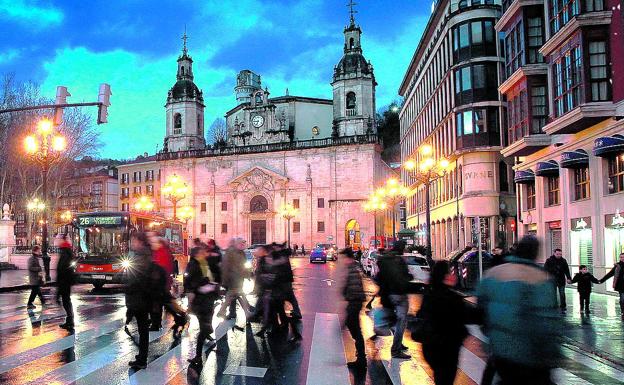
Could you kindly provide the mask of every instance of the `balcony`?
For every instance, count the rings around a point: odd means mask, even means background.
[[[548,65],[545,63],[539,63],[537,64],[528,64],[524,65],[519,68],[508,78],[500,85],[498,89],[501,94],[505,94],[515,86],[519,82],[524,79],[531,76],[546,76],[548,73]]]
[[[506,157],[517,157],[526,156],[550,145],[551,143],[551,139],[549,135],[542,133],[537,133],[525,136],[515,141],[506,147],[501,151],[501,154]]]
[[[537,5],[539,6],[543,6],[544,0],[508,0],[503,2],[503,13],[498,21],[495,25],[495,29],[499,32],[504,30],[509,22],[513,20],[518,13],[521,8],[524,7]]]
[[[608,25],[611,24],[612,15],[612,11],[597,11],[580,14],[575,16],[546,41],[546,42],[539,50],[545,58],[561,47],[565,45],[564,44],[575,32],[583,27],[592,26]]]
[[[610,101],[604,102],[593,102],[585,103],[575,108],[561,116],[554,119],[543,128],[544,132],[549,135],[560,134],[570,134],[577,133],[603,120],[616,116],[616,105]]]
[[[357,116],[357,109],[346,109],[346,116],[349,117]]]

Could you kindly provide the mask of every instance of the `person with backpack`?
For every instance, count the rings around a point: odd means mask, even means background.
[[[73,306],[71,300],[71,287],[75,282],[74,271],[72,265],[74,257],[71,243],[66,235],[61,235],[58,240],[59,254],[59,259],[57,265],[57,287],[56,298],[57,302],[61,301],[66,314],[65,322],[58,326],[69,331],[73,331],[74,327],[74,321]]]

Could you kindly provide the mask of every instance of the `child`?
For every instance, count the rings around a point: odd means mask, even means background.
[[[579,293],[580,299],[580,310],[582,314],[585,308],[585,314],[588,315],[590,314],[590,308],[589,308],[591,289],[592,291],[592,283],[601,283],[592,274],[588,272],[588,269],[586,265],[581,265],[579,268],[579,273],[575,274],[571,282],[574,283],[578,283],[577,289]]]

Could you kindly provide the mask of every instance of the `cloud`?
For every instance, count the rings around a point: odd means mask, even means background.
[[[0,63],[6,63],[11,61],[15,59],[20,56],[20,51],[16,49],[8,49],[8,50],[0,52]]]
[[[11,19],[23,24],[27,24],[28,27],[36,30],[40,30],[44,28],[61,24],[64,18],[64,14],[56,8],[49,6],[36,6],[37,1],[19,0],[0,0],[0,18],[6,18]]]

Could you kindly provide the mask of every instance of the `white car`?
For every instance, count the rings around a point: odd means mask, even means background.
[[[430,276],[430,268],[426,258],[418,253],[407,253],[402,256],[405,258],[409,272],[413,278],[411,282],[416,284],[425,285],[429,284]]]

